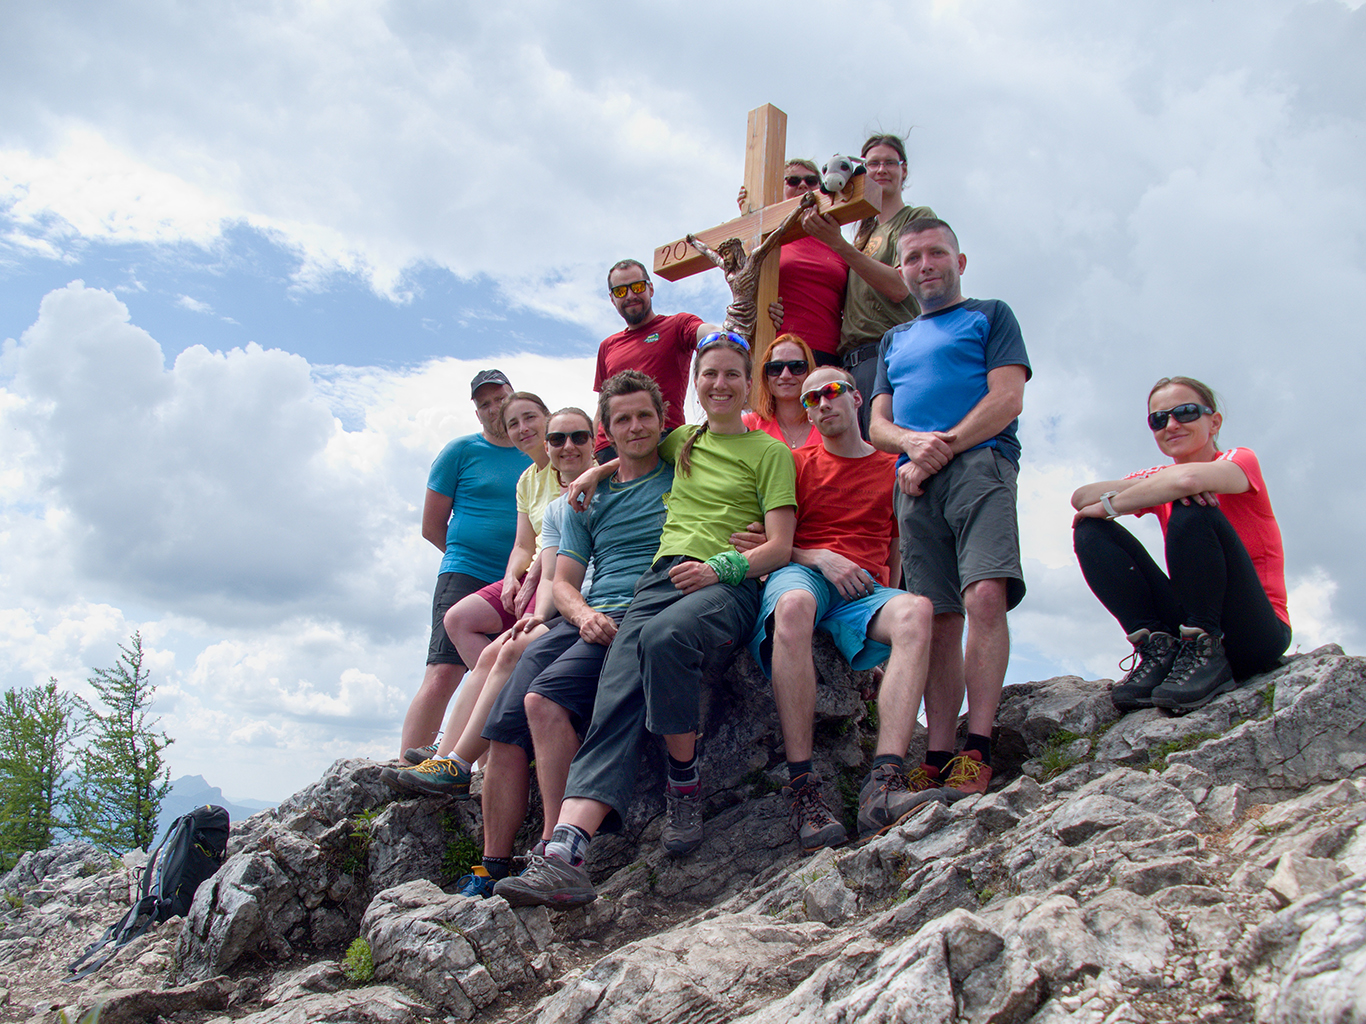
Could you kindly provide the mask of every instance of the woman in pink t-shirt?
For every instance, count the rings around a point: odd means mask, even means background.
[[[809,419],[800,401],[805,381],[814,366],[812,350],[802,338],[794,334],[785,333],[778,336],[763,354],[757,368],[752,391],[751,410],[743,414],[744,425],[751,430],[761,430],[782,441],[792,450],[821,442],[821,436]]]
[[[1273,668],[1290,643],[1282,542],[1256,456],[1246,447],[1221,452],[1216,441],[1223,421],[1211,388],[1189,377],[1161,378],[1150,391],[1148,424],[1160,449],[1173,463],[1139,472],[1120,480],[1091,483],[1074,492],[1074,547],[1088,585],[1121,624],[1134,647],[1135,665],[1113,688],[1112,699],[1121,712],[1157,705],[1183,714],[1240,685],[1246,677]],[[1163,574],[1138,540],[1112,520],[1121,515],[1155,513],[1163,529],[1168,574]]]

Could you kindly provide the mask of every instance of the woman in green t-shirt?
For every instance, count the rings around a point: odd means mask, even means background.
[[[749,346],[736,335],[717,333],[702,339],[694,361],[693,382],[707,418],[705,425],[677,427],[660,445],[660,456],[675,463],[675,477],[656,561],[640,581],[604,663],[589,731],[570,768],[560,818],[544,857],[534,856],[526,873],[500,881],[494,892],[515,905],[576,905],[596,898],[581,861],[589,839],[598,829],[617,830],[632,795],[646,730],[664,737],[668,755],[667,818],[660,840],[675,857],[691,852],[702,841],[701,792],[695,745],[700,716],[699,685],[704,672],[720,666],[749,637],[758,609],[758,578],[788,561],[795,524],[795,472],[791,453],[781,441],[745,427],[741,417],[752,381]],[[731,545],[730,536],[757,519],[764,521],[768,541],[742,555]]]

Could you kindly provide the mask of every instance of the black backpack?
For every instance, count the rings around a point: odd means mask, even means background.
[[[158,923],[187,913],[199,884],[214,874],[222,864],[229,833],[230,820],[228,812],[222,807],[205,805],[175,820],[161,843],[153,852],[143,872],[139,897],[131,908],[74,962],[69,965],[66,981],[75,981],[96,971],[112,958],[118,948],[146,932]],[[110,947],[82,969],[81,964],[106,947]]]

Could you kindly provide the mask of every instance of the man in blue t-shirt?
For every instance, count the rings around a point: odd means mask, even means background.
[[[562,617],[527,647],[490,713],[482,735],[490,741],[483,779],[484,852],[482,865],[459,881],[457,892],[483,898],[492,894],[494,883],[510,874],[514,838],[526,814],[530,758],[534,755],[545,818],[543,837],[547,841],[558,819],[569,767],[591,716],[602,666],[610,645],[632,599],[636,583],[653,561],[667,514],[666,499],[673,482],[673,468],[657,454],[666,408],[659,385],[645,373],[628,369],[606,380],[600,390],[599,418],[620,461],[616,474],[598,486],[585,512],[566,511],[554,579],[554,600]],[[579,592],[590,560],[594,568],[588,593]]]
[[[1020,451],[1016,424],[1030,367],[1018,323],[1005,302],[963,298],[960,279],[967,261],[949,224],[934,218],[918,218],[903,227],[898,240],[898,270],[923,311],[917,319],[889,330],[880,343],[869,438],[880,449],[898,454],[896,502],[906,589],[930,597],[935,611],[925,701],[929,736],[923,787],[940,785],[947,800],[985,792],[991,777],[991,734],[1009,655],[1006,615],[1024,596],[1016,515],[1016,480]],[[955,756],[956,724],[965,689],[968,697],[968,737],[962,752]],[[967,620],[966,653],[962,639]]]
[[[429,475],[422,519],[422,536],[444,553],[433,598],[431,631],[425,676],[406,714],[399,749],[406,761],[417,763],[436,752],[424,749],[435,743],[448,703],[467,669],[442,625],[446,609],[502,576],[515,538],[517,518],[515,499],[516,482],[531,461],[509,441],[500,418],[501,404],[514,390],[501,370],[481,370],[471,381],[471,396],[482,430],[451,441],[434,460]]]

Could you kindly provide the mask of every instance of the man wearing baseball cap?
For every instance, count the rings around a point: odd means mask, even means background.
[[[406,715],[399,749],[410,763],[418,763],[436,752],[424,749],[434,744],[449,701],[467,668],[446,633],[442,622],[447,608],[502,576],[516,535],[515,487],[520,476],[530,460],[508,440],[499,414],[504,399],[514,391],[506,375],[496,368],[478,372],[471,382],[471,396],[482,431],[449,442],[432,464],[423,509],[422,536],[443,552],[432,608],[432,626],[425,675]]]

